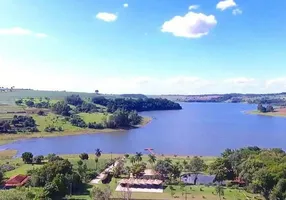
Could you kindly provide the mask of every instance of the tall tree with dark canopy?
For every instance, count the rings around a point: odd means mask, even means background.
[[[196,156],[191,159],[189,164],[188,169],[194,176],[194,185],[196,185],[199,173],[204,171],[205,169],[206,171],[207,166],[204,161],[200,158]]]
[[[21,157],[23,161],[23,162],[29,164],[33,162],[33,154],[30,152],[24,152]]]

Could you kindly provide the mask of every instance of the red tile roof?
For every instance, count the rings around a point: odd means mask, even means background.
[[[29,180],[29,176],[25,175],[17,175],[10,178],[10,179],[5,182],[5,186],[8,187],[13,187],[22,186]]]

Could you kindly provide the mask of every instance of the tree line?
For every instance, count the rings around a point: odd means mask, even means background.
[[[8,120],[4,120],[0,121],[0,133],[9,133],[26,132],[38,132],[37,126],[35,121],[32,117],[28,116],[22,116],[14,115],[14,117],[12,119]]]
[[[183,108],[179,104],[174,102],[167,99],[155,98],[157,99],[151,98],[141,98],[137,99],[127,98],[122,98],[108,99],[104,97],[99,96],[96,97],[92,98],[92,102],[99,105],[106,106],[108,111],[109,112],[113,113],[114,112],[118,109],[124,109],[128,111],[130,111],[134,110],[138,112],[146,111],[161,110],[179,110]]]
[[[274,109],[272,105],[269,105],[265,106],[267,107],[263,106],[263,104],[258,104],[257,109],[259,112],[264,113],[270,112],[274,112]]]

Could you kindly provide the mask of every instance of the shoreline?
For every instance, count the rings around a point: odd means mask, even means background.
[[[255,115],[261,116],[272,117],[286,118],[286,113],[283,114],[278,112],[274,112],[262,113],[256,110],[251,110],[249,111],[242,111],[244,114]]]
[[[58,137],[69,136],[78,135],[89,134],[108,133],[112,133],[131,130],[131,129],[144,127],[152,121],[152,118],[150,117],[145,116],[140,124],[136,126],[129,129],[88,129],[88,128],[76,131],[70,131],[56,132],[50,133],[50,132],[30,133],[24,134],[20,133],[14,134],[0,134],[0,147],[3,145],[15,142],[21,140],[26,139],[52,137]]]

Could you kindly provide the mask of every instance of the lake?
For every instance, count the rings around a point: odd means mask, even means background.
[[[18,150],[19,156],[22,152],[29,151],[36,155],[42,154],[45,155],[49,153],[63,154],[82,153],[82,152],[93,153],[96,148],[100,148],[105,153],[127,153],[144,152],[144,148],[153,148],[155,153],[164,154],[215,156],[220,154],[225,148],[238,148],[248,146],[256,146],[270,148],[274,147],[285,148],[286,144],[286,118],[272,117],[244,114],[243,111],[256,109],[256,105],[240,104],[214,103],[181,103],[183,110],[169,111],[161,111],[143,112],[142,115],[149,116],[154,118],[151,123],[142,128],[134,129],[122,132],[90,134],[49,138],[39,138],[23,140],[10,144],[0,146],[0,149],[10,148]]]

